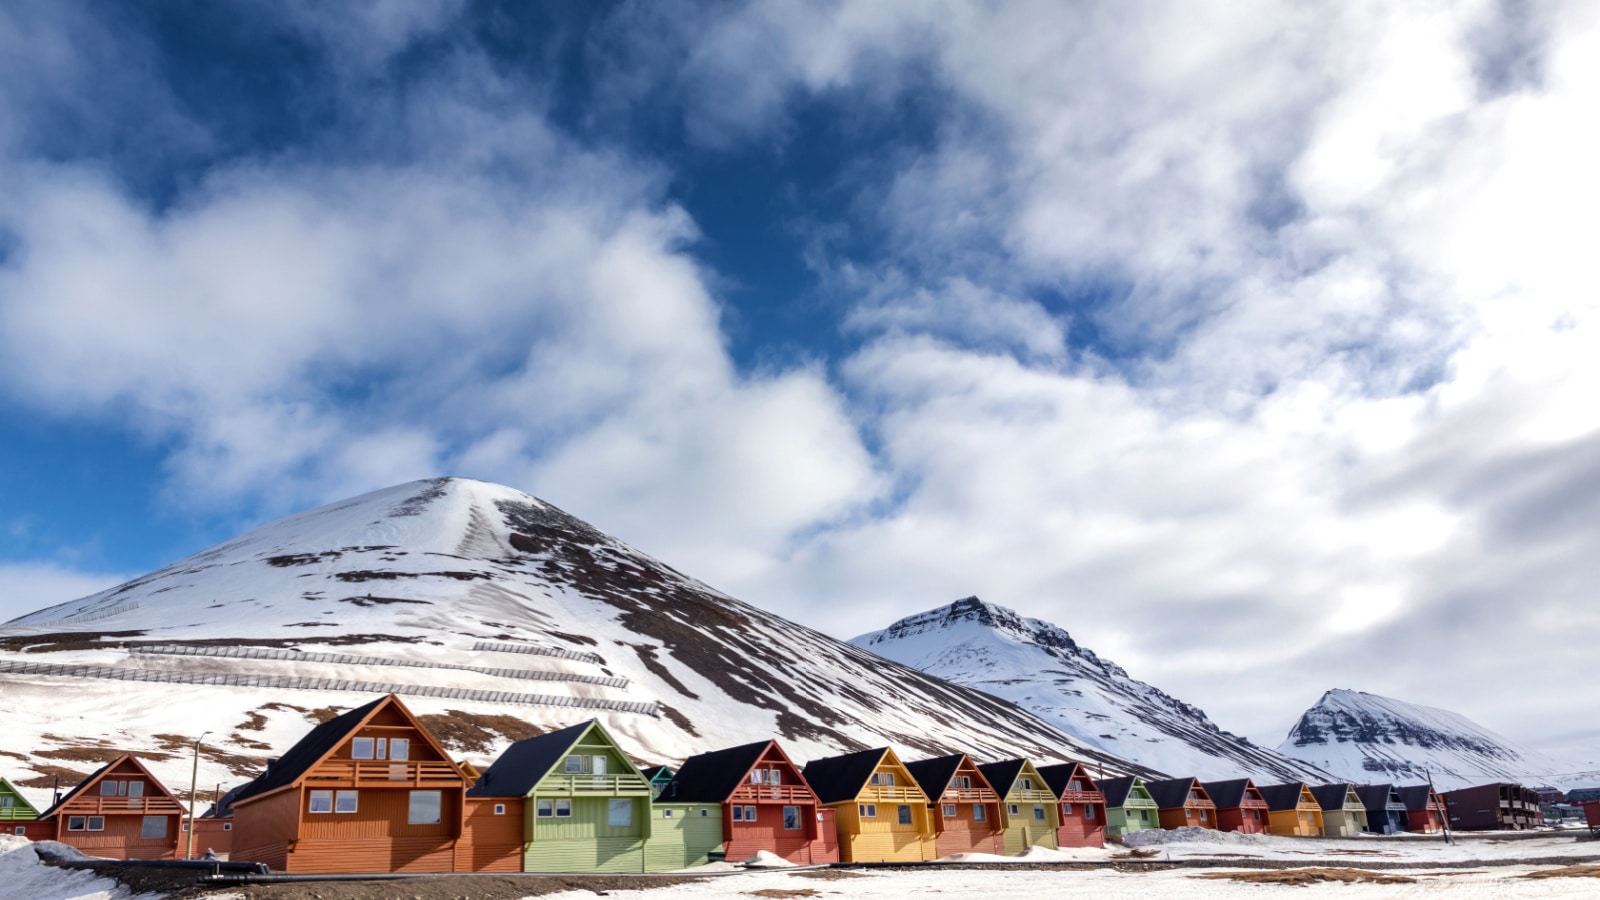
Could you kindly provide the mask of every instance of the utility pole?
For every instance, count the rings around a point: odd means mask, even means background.
[[[1443,802],[1442,795],[1437,795],[1432,781],[1430,768],[1425,767],[1425,773],[1429,790],[1428,805],[1432,806],[1434,796],[1440,796],[1440,804],[1445,807],[1441,812],[1444,839],[1447,844],[1453,844],[1453,839],[1450,832],[1448,805]]]
[[[193,859],[197,794],[198,762],[199,749],[204,737],[212,732],[206,730],[194,742],[194,751],[189,809],[189,819],[185,860]]]

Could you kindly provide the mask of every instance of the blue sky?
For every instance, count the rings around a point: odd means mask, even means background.
[[[1600,623],[1592,591],[1600,422],[1593,209],[1600,208],[1596,12],[1584,3],[1285,4],[860,2],[531,4],[452,1],[323,4],[266,1],[225,4],[60,2],[0,11],[0,614],[19,613],[149,570],[280,515],[408,479],[458,473],[523,488],[734,594],[845,638],[970,593],[1061,624],[1086,644],[1251,736],[1273,741],[1327,687],[1351,687],[1458,710],[1492,727],[1566,745],[1600,707],[1578,685],[1592,660],[1565,635]],[[1552,685],[1507,680],[1498,659],[1508,625],[1527,637]],[[1447,678],[1425,656],[1441,643],[1461,650]],[[1416,663],[1357,664],[1379,644]]]

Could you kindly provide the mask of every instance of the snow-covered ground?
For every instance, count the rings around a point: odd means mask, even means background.
[[[1575,861],[1600,860],[1600,842],[1580,839],[1585,833],[1559,833],[1530,837],[1517,832],[1456,834],[1450,844],[1440,835],[1367,836],[1346,839],[1293,837],[1228,833],[1208,829],[1187,828],[1168,831],[1154,829],[1132,833],[1124,838],[1125,847],[1157,851],[1157,859],[1220,859],[1233,858],[1330,861],[1345,860],[1352,866],[1363,862],[1412,863],[1421,866],[1440,863],[1524,861],[1561,858]],[[1595,893],[1600,896],[1600,882],[1595,883]]]
[[[126,900],[132,896],[114,882],[97,876],[90,872],[49,867],[41,861],[35,848],[42,846],[22,837],[0,834],[0,897],[31,900]],[[70,848],[51,844],[69,854],[74,853]]]

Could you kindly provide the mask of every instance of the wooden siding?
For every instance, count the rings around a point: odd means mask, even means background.
[[[1251,801],[1248,805],[1217,810],[1218,830],[1251,834],[1262,834],[1268,831],[1268,811],[1265,803],[1261,801]]]
[[[855,800],[833,805],[841,862],[908,862],[936,859],[937,849],[929,821],[929,812],[925,800],[919,803],[909,797],[888,798],[881,801],[870,799],[865,792],[859,804]],[[861,817],[859,806],[868,803],[876,808],[876,817]],[[910,811],[911,824],[900,825],[899,809],[903,805]]]
[[[756,823],[734,822],[724,806],[725,848],[726,859],[730,862],[743,862],[764,849],[796,864],[828,864],[840,861],[833,809],[818,809],[813,805],[803,808],[802,815],[807,817],[813,826],[813,834],[803,830],[798,832],[782,829],[781,816],[776,828],[759,815]]]
[[[199,818],[193,822],[195,832],[194,853],[195,857],[203,857],[209,850],[219,858],[227,860],[231,858],[233,835],[233,819]],[[180,855],[187,850],[187,834],[184,835],[184,844],[179,851]]]
[[[302,840],[289,853],[285,871],[301,874],[410,872],[414,873],[453,872],[455,853],[454,841],[441,841],[428,837],[375,837]]]
[[[644,841],[636,838],[579,838],[537,841],[526,845],[523,868],[527,872],[584,872],[615,873],[644,871]]]
[[[649,809],[652,819],[649,838],[645,847],[645,867],[647,871],[669,871],[707,864],[710,853],[717,851],[723,846],[723,809],[722,805],[692,804],[657,804]],[[782,812],[779,808],[776,813],[781,821]]]
[[[298,789],[291,789],[257,800],[253,799],[235,806],[234,823],[234,849],[230,858],[236,861],[261,862],[276,871],[286,870],[289,844],[299,838],[299,812],[302,794]]]
[[[1060,807],[1060,823],[1057,833],[1057,845],[1062,848],[1089,847],[1103,847],[1107,822],[1107,817],[1103,798],[1098,802],[1061,802]],[[1096,797],[1100,796],[1098,792],[1082,792]]]
[[[1305,802],[1296,810],[1270,811],[1269,816],[1269,830],[1271,834],[1291,836],[1320,836],[1323,830],[1322,813],[1320,808],[1307,809]],[[1315,807],[1315,801],[1310,801],[1310,806]]]
[[[91,856],[112,859],[138,859],[155,860],[174,859],[181,854],[179,840],[181,833],[179,816],[175,814],[165,815],[165,836],[158,839],[148,839],[141,837],[144,815],[105,815],[104,831],[70,831],[66,818],[62,820],[57,839]]]
[[[181,854],[183,808],[172,794],[131,756],[123,756],[98,772],[51,812],[55,827],[55,839],[92,856],[116,859],[172,859]],[[159,839],[141,837],[146,816],[161,818],[164,822],[164,835]],[[71,830],[72,818],[103,817],[103,831]],[[102,793],[112,782],[120,785],[110,794]]]
[[[979,852],[998,855],[1005,853],[1004,830],[996,799],[986,803],[960,802],[949,800],[934,804],[931,812],[937,831],[935,841],[936,857],[943,857],[966,852]],[[953,804],[957,813],[953,816],[946,815],[943,808]],[[976,807],[983,808],[985,816],[983,821],[976,820]],[[945,792],[947,796],[958,793],[954,790]],[[993,791],[984,791],[993,799]]]
[[[1187,802],[1183,807],[1176,807],[1159,811],[1160,828],[1173,829],[1184,827],[1217,828],[1217,819],[1215,807],[1210,801]]]
[[[456,845],[455,872],[521,872],[524,847],[525,823],[523,798],[467,797],[465,801],[462,835]],[[503,806],[503,814],[495,815],[495,806]]]

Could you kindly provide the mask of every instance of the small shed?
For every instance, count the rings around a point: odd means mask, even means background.
[[[937,848],[928,797],[892,749],[883,747],[808,762],[801,774],[824,806],[833,809],[841,862],[887,862],[926,861],[936,858]]]
[[[1100,780],[1099,785],[1105,798],[1107,821],[1106,829],[1107,835],[1115,837],[1141,830],[1159,827],[1159,809],[1144,784],[1143,780],[1135,775]]]
[[[1215,804],[1197,778],[1155,779],[1145,783],[1157,805],[1160,826],[1165,829],[1192,827],[1215,829],[1217,825]]]
[[[1397,786],[1391,784],[1360,785],[1355,789],[1366,810],[1368,830],[1378,834],[1396,834],[1406,830],[1407,808],[1399,793]]]
[[[1368,830],[1366,807],[1352,783],[1333,783],[1312,787],[1312,793],[1322,810],[1323,834],[1332,837],[1346,837],[1358,835]]]
[[[1005,847],[1007,855],[1020,855],[1035,846],[1058,849],[1057,834],[1060,823],[1058,800],[1042,776],[1029,760],[1019,758],[979,766],[980,771],[1000,796],[1002,819],[1005,826]]]
[[[1104,795],[1085,767],[1079,761],[1039,767],[1039,771],[1052,791],[1058,797],[1060,820],[1057,836],[1058,845],[1062,848],[1077,847],[1103,847],[1106,823],[1106,803]]]
[[[1269,815],[1269,833],[1288,836],[1320,836],[1323,832],[1323,810],[1308,785],[1301,782],[1293,782],[1259,786],[1259,791],[1268,805]]]
[[[934,828],[937,857],[944,857],[967,852],[979,852],[1000,855],[1005,852],[1004,829],[999,796],[967,754],[956,754],[948,756],[906,763],[907,768],[932,802],[929,807]]]
[[[1223,781],[1205,782],[1203,786],[1216,806],[1217,828],[1222,831],[1256,834],[1266,833],[1268,829],[1268,805],[1250,778]]]

